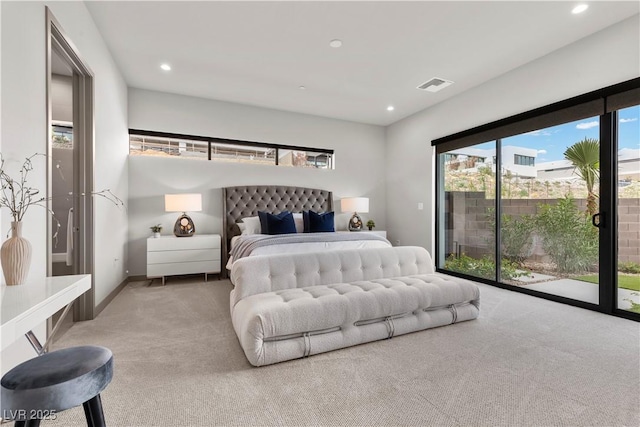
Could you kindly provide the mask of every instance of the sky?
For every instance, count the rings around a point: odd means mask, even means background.
[[[536,163],[555,161],[564,159],[563,153],[568,147],[585,138],[599,139],[599,117],[593,117],[531,132],[502,139],[502,146],[510,145],[535,149],[538,151]],[[627,158],[631,154],[638,153],[630,157],[640,158],[640,105],[620,110],[618,126],[619,138],[618,147]],[[493,142],[476,146],[476,148],[493,148]]]

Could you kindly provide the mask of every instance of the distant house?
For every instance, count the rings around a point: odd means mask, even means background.
[[[537,174],[536,164],[537,150],[528,148],[513,146],[504,146],[502,149],[502,168],[509,171],[514,175],[521,177],[532,178],[536,178]]]
[[[619,182],[629,182],[632,180],[640,180],[640,149],[633,149],[625,148],[618,151],[618,176]],[[574,171],[575,168],[569,160],[564,159],[555,161],[540,163],[536,166],[537,170],[537,178],[541,180],[567,180],[578,178]]]
[[[495,148],[491,149],[481,149],[468,147],[457,150],[453,150],[445,154],[445,163],[449,170],[458,170],[471,171],[476,170],[481,167],[490,167],[495,173],[496,153]],[[537,150],[523,147],[513,146],[502,146],[502,165],[503,173],[509,171],[512,175],[525,178],[536,178],[537,174],[536,162]]]
[[[536,178],[541,180],[562,181],[577,179],[573,164],[568,160],[564,159],[540,163],[536,163],[537,150],[518,146],[502,146],[502,173],[505,174],[508,170],[514,176],[525,178]],[[448,170],[455,170],[473,172],[482,167],[490,167],[495,173],[496,149],[482,149],[467,147],[461,149],[449,151],[445,156],[445,164]],[[640,180],[640,149],[620,149],[618,155],[618,176],[621,183]]]

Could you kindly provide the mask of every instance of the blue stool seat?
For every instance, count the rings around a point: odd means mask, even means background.
[[[3,418],[15,420],[17,425],[37,426],[43,414],[54,414],[83,404],[89,427],[104,425],[104,418],[99,394],[103,391],[112,380],[113,372],[113,355],[109,349],[97,346],[80,346],[53,351],[27,361],[15,367],[4,375],[1,380],[1,389],[0,402]]]

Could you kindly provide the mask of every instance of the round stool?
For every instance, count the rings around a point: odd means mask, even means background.
[[[93,427],[105,426],[100,394],[112,380],[113,370],[113,355],[109,349],[97,346],[80,346],[53,351],[27,361],[15,367],[2,377],[0,400],[2,418],[16,421],[15,426],[38,426],[43,418],[54,418],[57,413],[76,406],[83,405],[88,426]]]

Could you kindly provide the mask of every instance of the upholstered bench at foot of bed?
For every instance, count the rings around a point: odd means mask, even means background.
[[[435,273],[396,277],[287,289],[250,295],[238,301],[232,309],[232,321],[241,344],[250,363],[256,366],[266,365],[298,358],[417,331],[477,318],[479,314],[479,288],[471,282]]]

